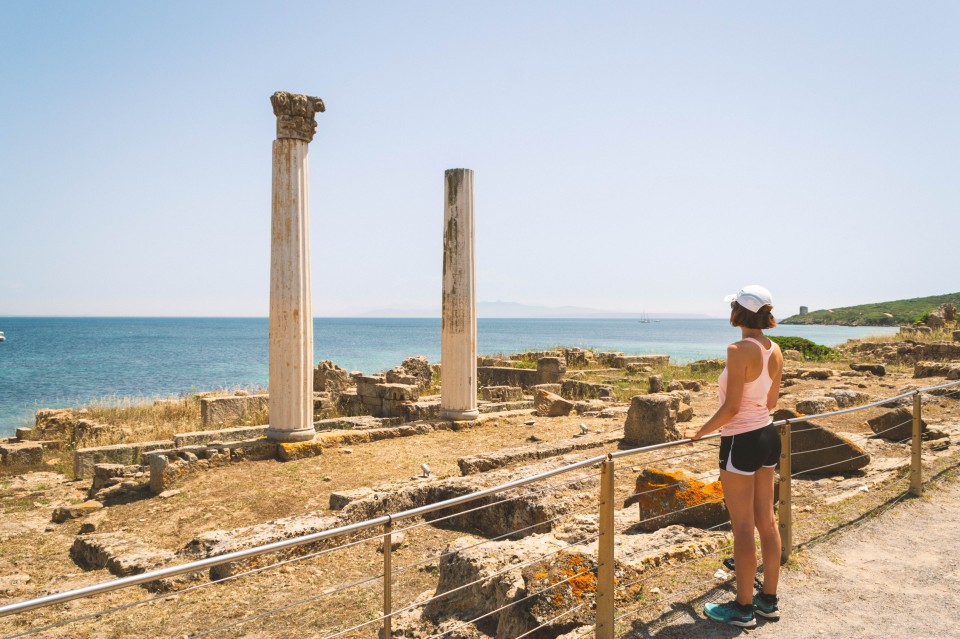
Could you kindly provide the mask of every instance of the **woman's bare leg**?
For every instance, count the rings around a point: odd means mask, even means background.
[[[753,475],[743,475],[720,469],[720,477],[724,493],[724,498],[731,520],[734,538],[734,554],[737,589],[737,602],[743,605],[752,604],[753,594],[753,583],[756,575],[757,561],[754,532],[755,527],[754,508],[755,479]]]
[[[763,592],[769,594],[776,594],[777,590],[779,574],[781,549],[781,539],[773,508],[775,470],[771,468],[761,468],[755,473],[756,482],[754,494],[754,517],[757,530],[759,534],[764,568],[763,579]]]

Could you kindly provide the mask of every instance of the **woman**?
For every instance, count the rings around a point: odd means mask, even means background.
[[[743,627],[756,626],[755,613],[769,619],[779,619],[777,592],[781,547],[781,541],[774,515],[774,475],[781,448],[777,429],[771,424],[770,413],[778,401],[783,362],[779,347],[763,335],[763,330],[777,326],[772,313],[772,296],[763,286],[752,285],[725,299],[731,303],[730,324],[741,329],[742,340],[728,346],[726,367],[719,378],[720,409],[702,426],[687,437],[696,440],[721,428],[720,477],[733,531],[737,594],[735,601],[724,604],[707,603],[704,608],[705,615],[715,621]],[[757,569],[754,528],[759,532],[764,569],[763,591],[754,595],[753,586]]]

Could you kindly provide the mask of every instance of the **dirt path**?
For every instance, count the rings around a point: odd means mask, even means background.
[[[780,587],[782,618],[779,622],[759,622],[758,629],[747,631],[721,626],[703,618],[699,604],[696,610],[678,607],[670,625],[661,629],[646,631],[640,628],[628,635],[632,639],[651,636],[660,639],[716,639],[742,635],[751,639],[774,637],[797,639],[842,637],[849,639],[892,637],[899,639],[960,638],[960,624],[956,623],[960,608],[960,540],[960,480],[946,480],[930,488],[923,499],[902,501],[893,508],[853,530],[806,549],[801,560],[801,568],[783,572]],[[731,597],[727,592],[720,592],[712,599],[723,602]]]

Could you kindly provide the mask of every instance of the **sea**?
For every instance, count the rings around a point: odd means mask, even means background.
[[[7,339],[0,344],[0,437],[11,436],[17,426],[32,426],[35,410],[124,400],[149,401],[208,390],[265,388],[268,380],[268,318],[92,318],[70,317],[0,317],[0,327]],[[725,319],[664,319],[645,322],[634,319],[505,319],[482,318],[478,320],[478,353],[491,355],[545,349],[559,345],[625,352],[629,354],[662,353],[679,363],[724,356],[726,345],[740,337]],[[440,318],[316,318],[315,323],[315,362],[326,358],[351,371],[378,372],[397,366],[406,356],[421,355],[436,363],[440,355]],[[831,347],[852,338],[895,333],[896,327],[781,326],[770,334],[800,336]]]

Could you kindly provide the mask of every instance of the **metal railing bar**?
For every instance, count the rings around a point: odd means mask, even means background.
[[[676,446],[695,443],[692,439],[681,439],[678,440],[640,447],[617,451],[613,452],[609,454],[611,459],[616,459],[633,455]],[[712,433],[703,437],[699,441],[704,441],[720,437],[720,433]]]
[[[208,568],[338,536],[359,532],[392,521],[414,517],[465,503],[514,488],[531,484],[540,480],[604,461],[675,446],[694,443],[689,438],[676,441],[614,452],[594,457],[473,493],[401,512],[306,535],[183,564],[155,570],[77,589],[53,594],[0,607],[0,617],[6,616],[76,599],[162,579],[200,571]],[[776,426],[845,414],[870,408],[922,393],[960,385],[960,380],[948,383],[914,390],[867,404],[831,412],[786,419],[772,422]],[[700,441],[721,437],[718,432],[703,437]]]

